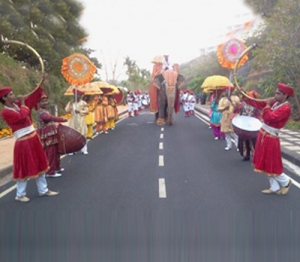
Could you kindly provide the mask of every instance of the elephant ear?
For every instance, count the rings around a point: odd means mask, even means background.
[[[162,86],[162,82],[164,81],[164,78],[162,74],[161,74],[157,76],[156,76],[153,81],[153,84],[160,90]]]
[[[185,79],[184,76],[183,76],[180,74],[178,74],[177,81],[177,89],[180,90],[185,83]]]

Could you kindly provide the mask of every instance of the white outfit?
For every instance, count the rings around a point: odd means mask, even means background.
[[[289,183],[290,179],[285,173],[280,174],[282,175],[276,176],[268,176],[268,177],[270,184],[270,190],[274,192],[278,190],[282,187],[286,187]]]
[[[187,112],[189,111],[189,107],[188,98],[189,94],[187,93],[186,93],[182,96],[182,102],[184,111]]]
[[[190,94],[190,96],[189,94],[187,101],[188,99],[189,109],[192,113],[194,113],[195,103],[196,101],[195,96]]]
[[[40,194],[45,194],[48,190],[47,184],[45,176],[45,174],[43,174],[36,178],[35,179],[39,195]],[[24,180],[20,181],[17,181],[16,184],[17,188],[16,189],[16,196],[19,197],[26,196],[26,189],[28,180]]]
[[[133,104],[134,100],[133,96],[132,96],[129,94],[127,94],[127,95],[128,111],[129,115],[133,117],[134,115],[134,106]]]

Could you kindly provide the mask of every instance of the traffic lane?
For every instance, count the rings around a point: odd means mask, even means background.
[[[69,210],[84,209],[88,210],[134,208],[139,208],[143,209],[152,208],[157,205],[158,193],[158,179],[155,174],[156,174],[158,164],[159,138],[160,130],[153,122],[154,118],[153,114],[144,113],[143,115],[133,118],[128,118],[120,122],[114,131],[109,131],[108,135],[102,134],[90,141],[88,145],[89,151],[88,155],[77,154],[73,156],[67,156],[62,159],[62,165],[65,169],[62,177],[53,179],[47,179],[50,189],[60,191],[60,195],[56,197],[41,198],[37,195],[36,188],[34,181],[28,182],[28,196],[33,200],[27,204],[19,203],[14,200],[15,190],[0,200],[0,206],[8,210],[23,207],[29,210]]]
[[[250,161],[242,161],[241,157],[234,147],[231,151],[225,151],[226,144],[225,140],[221,140],[215,141],[211,130],[205,124],[194,117],[187,118],[180,114],[177,121],[177,125],[165,129],[165,162],[166,184],[168,197],[165,204],[170,208],[189,209],[206,209],[217,210],[228,209],[235,210],[239,209],[252,210],[263,210],[267,209],[276,210],[299,210],[299,204],[297,200],[299,196],[299,189],[293,185],[288,195],[284,196],[270,195],[263,195],[260,191],[270,186],[267,177],[264,175],[253,171],[253,167]],[[287,171],[287,175],[292,175]]]

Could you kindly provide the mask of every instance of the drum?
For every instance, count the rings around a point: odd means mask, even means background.
[[[80,133],[76,130],[70,127],[59,124],[58,127],[58,151],[60,154],[64,154],[73,153],[78,151],[82,149],[86,143],[86,138]]]
[[[148,106],[148,102],[147,99],[142,99],[142,105],[147,106]]]
[[[262,122],[256,118],[248,116],[242,116],[238,115],[232,119],[232,123],[234,131],[241,139],[247,140],[258,137],[257,136],[258,132],[260,129],[262,125]]]

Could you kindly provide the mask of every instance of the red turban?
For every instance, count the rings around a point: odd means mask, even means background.
[[[5,88],[0,88],[0,98],[4,97],[5,96],[13,90],[12,87],[3,87]]]
[[[283,93],[289,96],[290,97],[292,97],[294,95],[294,91],[293,87],[288,86],[282,83],[278,83],[277,88]]]
[[[44,93],[43,93],[40,98],[39,101],[40,101],[45,98],[49,99],[48,98],[48,96]]]
[[[75,88],[73,90],[74,95],[76,90],[77,90],[77,95],[83,95],[84,93],[84,92],[79,90]]]

